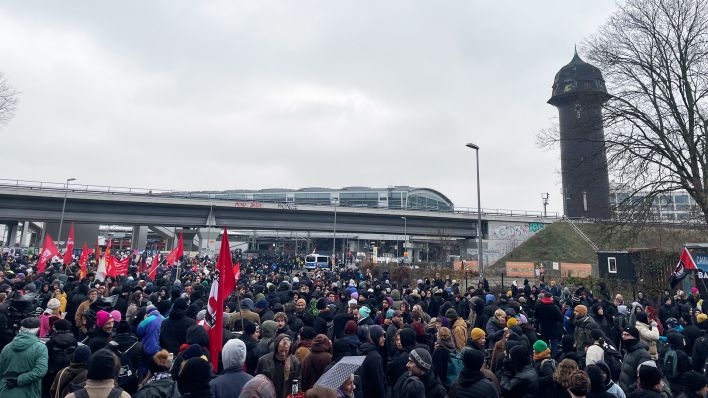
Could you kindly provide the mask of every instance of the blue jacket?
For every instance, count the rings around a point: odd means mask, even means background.
[[[137,330],[137,335],[141,340],[143,347],[144,353],[151,357],[160,350],[160,331],[163,318],[157,309],[153,309],[148,317],[142,321],[140,323]]]

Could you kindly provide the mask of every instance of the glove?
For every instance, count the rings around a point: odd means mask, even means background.
[[[11,389],[17,387],[17,379],[15,378],[6,378],[6,385],[7,389]]]

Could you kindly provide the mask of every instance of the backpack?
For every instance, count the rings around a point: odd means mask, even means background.
[[[114,387],[111,391],[107,397],[108,398],[119,398],[124,390],[120,389],[122,388]],[[76,398],[89,398],[89,394],[85,389],[85,387],[74,392]]]
[[[76,345],[64,346],[60,346],[56,344],[53,344],[49,356],[48,371],[49,374],[56,374],[62,369],[66,367],[70,364],[72,358],[77,347]]]
[[[134,342],[126,351],[115,350],[118,355],[119,355],[121,364],[119,373],[117,379],[117,384],[122,388],[131,391],[137,391],[137,387],[139,382],[139,378],[136,367],[131,362],[128,352],[132,350],[138,342]]]
[[[603,357],[604,362],[608,365],[611,375],[612,380],[618,380],[621,372],[622,363],[621,360],[621,354],[609,344],[602,347],[604,352]]]
[[[665,376],[670,379],[675,379],[678,375],[677,368],[678,362],[678,358],[677,353],[674,349],[670,349],[665,353],[662,365],[662,371]]]
[[[553,370],[553,373],[555,373],[557,367],[557,363],[555,359],[549,358],[548,359],[544,359],[541,363],[539,367],[539,369],[543,368],[543,367],[546,363],[550,363],[551,366]]]
[[[445,378],[444,385],[451,386],[458,377],[460,373],[464,366],[461,356],[459,352],[455,351],[456,352],[450,352],[448,356],[447,367],[447,373]]]

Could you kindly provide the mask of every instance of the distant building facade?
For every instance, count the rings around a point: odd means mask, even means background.
[[[681,191],[670,192],[657,195],[652,201],[649,207],[645,207],[647,215],[648,221],[665,222],[680,222],[698,221],[703,222],[703,217],[700,208],[690,195],[686,191],[680,190]],[[610,195],[610,202],[614,210],[616,218],[624,219],[631,212],[637,212],[637,205],[646,200],[646,195],[641,193],[636,194],[632,197],[631,193],[618,190],[613,190]]]
[[[254,201],[272,203],[287,203],[307,205],[333,205],[349,207],[380,208],[448,212],[454,210],[454,205],[444,194],[429,188],[419,188],[404,186],[397,186],[386,188],[354,187],[347,187],[339,189],[325,188],[279,189],[245,190],[205,191],[189,192],[190,197],[198,197],[244,201]]]

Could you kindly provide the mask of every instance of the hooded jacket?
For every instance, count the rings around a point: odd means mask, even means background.
[[[176,355],[179,351],[179,347],[186,342],[186,333],[188,328],[196,323],[194,319],[190,318],[185,315],[187,307],[186,302],[182,299],[178,299],[173,306],[168,318],[161,323],[160,332],[160,338],[161,346],[169,352]]]
[[[2,351],[0,355],[0,377],[0,396],[4,398],[27,397],[37,397],[41,395],[41,382],[48,369],[48,352],[46,346],[40,342],[37,336],[24,332],[20,332]],[[7,377],[16,377],[17,382],[17,386],[11,389],[7,388]]]
[[[406,366],[410,352],[414,349],[416,343],[415,336],[415,332],[409,328],[404,328],[400,330],[400,340],[402,347],[398,352],[395,357],[392,358],[387,369],[388,371],[388,381],[389,385],[395,385],[399,378],[407,371]]]
[[[163,318],[157,309],[152,309],[149,316],[142,321],[140,323],[137,329],[137,336],[142,339],[143,349],[146,354],[151,357],[160,350],[160,331]]]
[[[384,397],[386,389],[385,365],[378,349],[371,343],[368,342],[361,344],[360,349],[362,355],[366,355],[361,367],[356,371],[364,381],[362,388],[364,397]]]
[[[280,398],[285,397],[291,391],[292,385],[292,381],[300,378],[300,363],[294,355],[289,354],[282,360],[278,359],[274,352],[270,352],[259,359],[256,369],[256,374],[264,374],[268,379],[272,381],[276,391],[276,396]],[[281,340],[287,336],[279,335],[274,340],[274,347],[277,347]],[[285,371],[285,361],[289,361],[290,370],[286,375]]]
[[[325,335],[320,334],[316,336],[310,349],[310,354],[303,359],[301,366],[301,388],[304,392],[311,388],[323,373],[332,360],[332,356],[331,352],[332,348],[331,343]]]
[[[628,391],[630,386],[637,380],[637,375],[636,371],[638,366],[643,362],[651,360],[647,349],[648,349],[647,345],[642,341],[634,339],[635,340],[629,340],[624,342],[624,346],[627,351],[623,359],[619,382],[620,386],[624,391]],[[632,342],[628,344],[629,341],[634,341]]]
[[[447,395],[452,398],[476,398],[480,397],[489,398],[498,398],[499,395],[495,386],[491,381],[487,379],[481,371],[472,369],[465,367],[461,371],[456,381],[452,385]]]
[[[545,297],[537,301],[535,308],[535,316],[540,328],[541,337],[546,341],[551,340],[560,340],[562,336],[562,330],[563,316],[559,307],[555,305],[552,298],[545,298]]]

